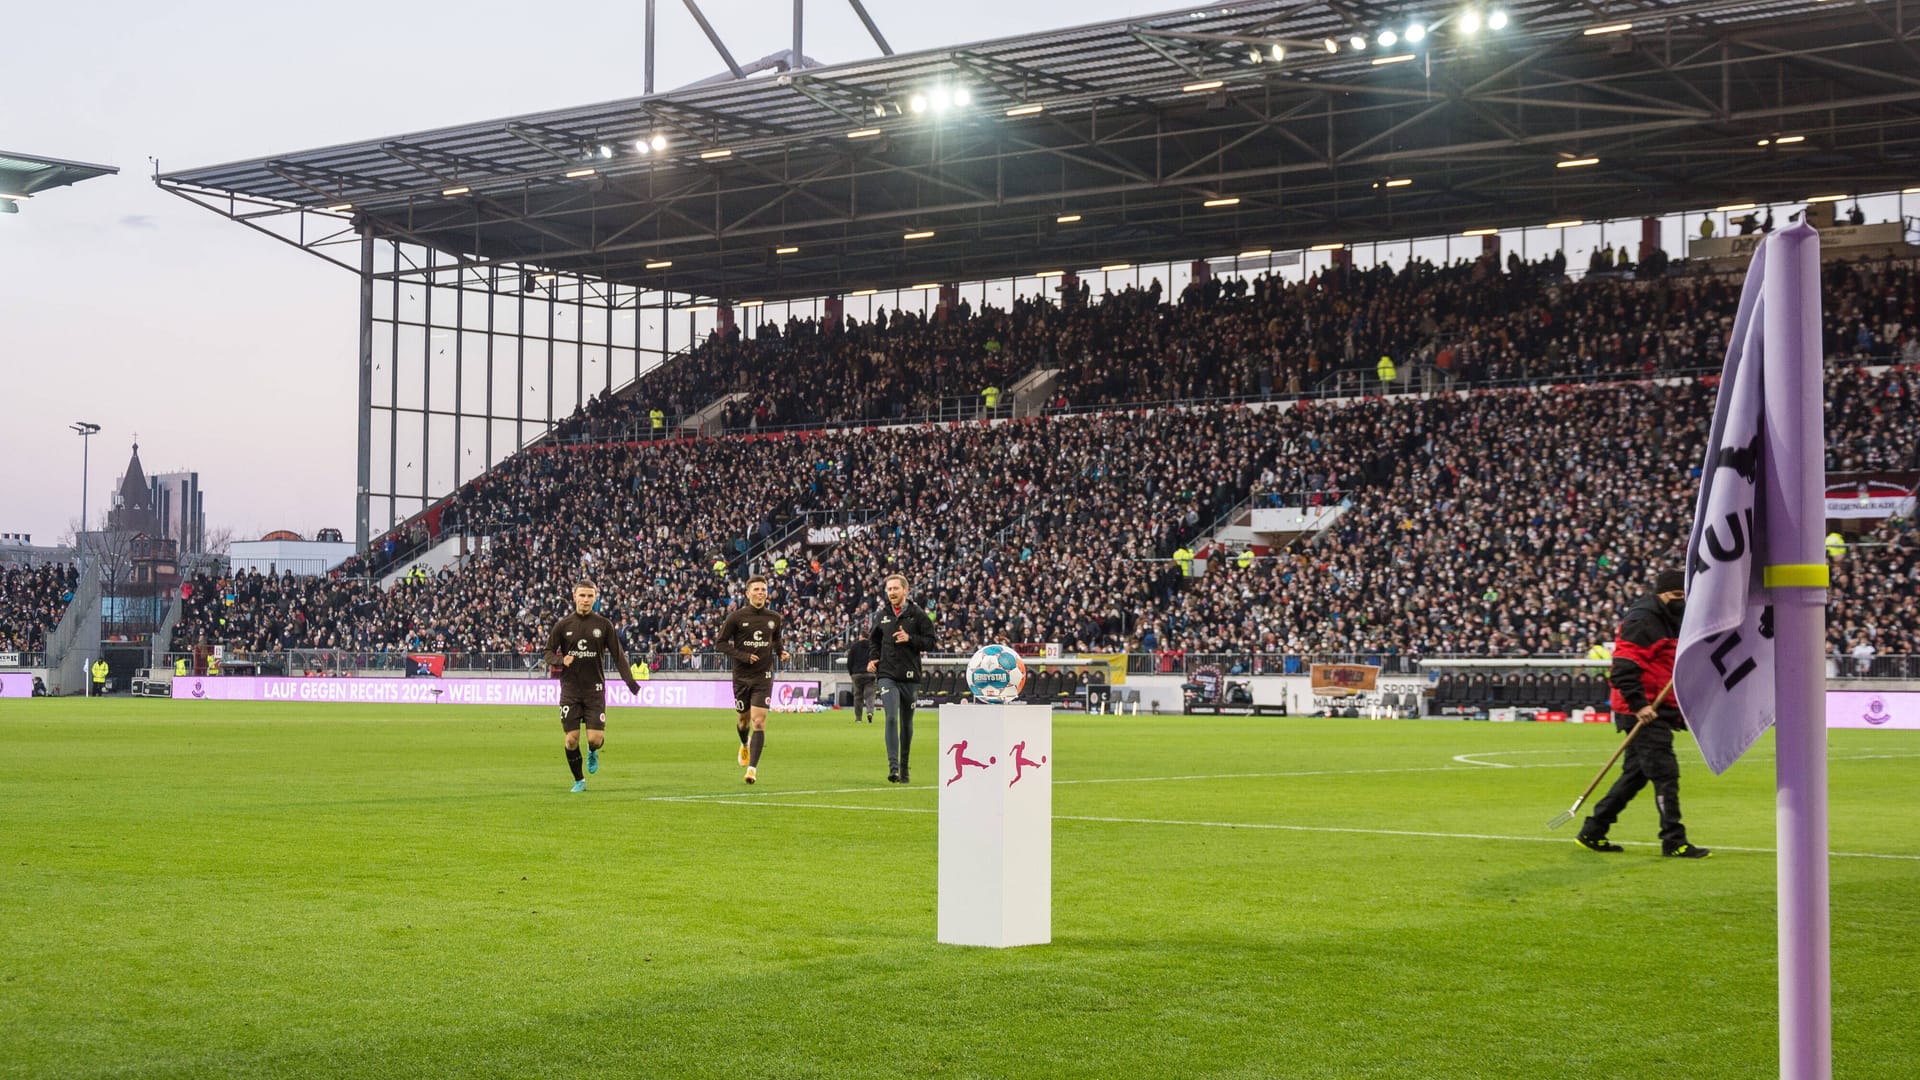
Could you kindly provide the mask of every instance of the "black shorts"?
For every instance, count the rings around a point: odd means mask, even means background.
[[[733,685],[736,711],[746,711],[750,708],[770,709],[773,681],[770,676],[755,676],[746,678],[734,678]]]
[[[559,709],[564,732],[574,732],[583,726],[590,730],[605,731],[606,702],[602,697],[597,699],[571,698],[563,699]]]

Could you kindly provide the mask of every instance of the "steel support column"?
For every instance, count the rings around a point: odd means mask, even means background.
[[[374,237],[370,224],[360,230],[359,345],[356,516],[355,542],[357,551],[365,554],[370,542],[370,508],[372,416]]]

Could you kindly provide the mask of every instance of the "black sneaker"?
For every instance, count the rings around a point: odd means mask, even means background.
[[[899,772],[899,783],[906,784],[910,783],[910,776],[908,767],[903,765]]]
[[[1591,851],[1607,853],[1617,853],[1625,850],[1621,845],[1608,841],[1604,836],[1594,837],[1582,834],[1575,837],[1576,844]]]
[[[1664,857],[1692,859],[1703,859],[1711,856],[1711,849],[1685,843],[1662,850]]]
[[[901,783],[901,778],[900,773],[896,770],[890,770],[887,776],[887,782],[892,783]]]

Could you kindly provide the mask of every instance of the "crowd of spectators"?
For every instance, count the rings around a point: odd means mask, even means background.
[[[365,581],[254,577],[193,581],[176,643],[237,639],[252,649],[335,648],[527,653],[543,640],[555,600],[580,576],[600,582],[608,612],[637,654],[665,654],[704,648],[727,605],[738,602],[743,569],[756,552],[764,570],[768,541],[816,523],[856,530],[844,544],[793,560],[779,587],[789,599],[788,643],[804,649],[837,647],[877,594],[882,572],[909,568],[929,602],[979,632],[1040,641],[1040,635],[1114,637],[1136,618],[1127,598],[1172,580],[1166,556],[1197,524],[1238,501],[1258,474],[1253,460],[1279,413],[1232,410],[1202,417],[1175,413],[979,426],[592,446],[523,454],[480,480],[457,500],[467,531],[484,539],[461,571],[403,581],[388,593]],[[1217,484],[1200,491],[1181,478],[1217,476]],[[984,473],[995,478],[990,490],[971,479]]]
[[[1571,281],[1559,253],[1529,264],[1511,256],[1504,273],[1483,259],[1442,267],[1416,258],[1403,267],[1337,268],[1296,283],[1275,276],[1217,278],[1188,285],[1177,298],[1166,298],[1159,281],[1094,296],[1085,285],[1064,290],[1062,302],[1024,297],[1007,310],[960,305],[949,313],[880,312],[868,323],[849,316],[840,326],[798,319],[717,333],[691,353],[648,373],[627,393],[597,396],[557,427],[560,440],[587,441],[650,433],[652,412],[677,419],[724,400],[722,425],[731,432],[879,423],[965,411],[989,385],[1003,392],[1034,371],[1058,371],[1048,406],[1082,408],[1146,402],[1268,399],[1334,391],[1336,371],[1371,376],[1388,357],[1402,389],[1433,377],[1451,387],[1658,376],[1718,368],[1739,297],[1738,278],[1708,273],[1639,275],[1609,270]],[[1883,362],[1920,362],[1920,281],[1910,264],[1831,263],[1825,270],[1828,354]]]
[[[1044,347],[1018,347],[1014,342],[1042,343],[1051,325],[1067,321],[1060,308],[1039,300],[1020,300],[1009,311],[957,309],[952,319],[934,319],[918,313],[880,311],[866,324],[852,318],[831,332],[818,320],[791,319],[783,326],[765,322],[749,337],[736,327],[717,335],[689,355],[648,373],[630,395],[597,398],[555,429],[560,440],[605,436],[617,431],[650,433],[653,410],[677,419],[734,395],[723,411],[724,427],[736,431],[836,425],[934,415],[944,399],[976,398],[986,386],[1008,387],[1021,373],[1051,358]]]
[[[0,563],[0,652],[45,650],[47,638],[58,624],[78,585],[78,570],[70,564],[46,563],[31,565]]]
[[[1852,357],[1875,363],[1920,364],[1920,272],[1910,263],[1887,265],[1863,263],[1833,262],[1822,268],[1825,349],[1828,355]]]
[[[1246,572],[1217,574],[1184,593],[1169,628],[1196,648],[1299,653],[1568,655],[1608,639],[1622,600],[1661,567],[1681,565],[1713,399],[1708,380],[1669,380],[1664,386],[1651,383],[1440,397],[1373,420],[1380,404],[1355,407],[1351,423],[1370,427],[1379,446],[1397,442],[1393,482],[1327,494],[1344,512],[1317,544],[1257,561]],[[1826,379],[1829,474],[1869,471],[1920,470],[1920,371],[1836,369]],[[1911,543],[1854,547],[1845,581],[1836,581],[1834,633],[1851,647],[1889,635],[1903,647],[1920,646],[1920,614],[1913,602]],[[1860,598],[1861,616],[1843,619],[1853,595]],[[1910,538],[1909,522],[1897,519],[1888,528]]]
[[[225,639],[255,650],[315,648],[531,655],[578,577],[594,579],[631,650],[658,660],[702,654],[749,568],[768,571],[777,552],[790,558],[774,586],[792,648],[833,650],[874,611],[882,574],[905,571],[940,623],[944,647],[961,652],[988,641],[1051,642],[1092,651],[1270,652],[1297,655],[1569,654],[1609,638],[1622,604],[1660,567],[1679,563],[1714,395],[1711,380],[1680,378],[1272,406],[1217,405],[969,424],[541,448],[518,456],[467,488],[448,510],[477,547],[464,566],[382,590],[368,581],[254,577],[194,582],[177,644]],[[1920,440],[1920,374],[1835,366],[1827,378],[1830,470],[1914,469]],[[1915,643],[1912,546],[1860,547],[1833,592],[1846,651],[1865,638],[1884,655]],[[1246,500],[1276,494],[1282,504],[1341,508],[1334,526],[1242,568],[1221,552],[1204,577],[1184,579],[1170,556]],[[841,529],[839,542],[795,547],[806,527]]]
[[[1391,477],[1380,483],[1365,479],[1338,495],[1339,518],[1314,541],[1255,560],[1251,567],[1219,567],[1184,592],[1166,614],[1162,632],[1196,651],[1436,656],[1449,653],[1576,655],[1609,636],[1624,603],[1659,567],[1680,565],[1712,392],[1698,380],[1677,380],[1665,385],[1646,383],[1441,397],[1416,403],[1364,404],[1343,410],[1342,424],[1390,458]]]
[[[1864,544],[1853,545],[1845,555],[1833,560],[1828,612],[1828,648],[1835,673],[1871,675],[1875,657],[1920,656],[1920,532],[1911,516],[1889,521]]]
[[[430,520],[416,518],[408,521],[379,538],[367,552],[349,559],[343,568],[349,576],[381,576],[398,565],[403,565],[423,548],[432,544],[446,526],[442,516]]]
[[[576,577],[598,580],[607,610],[636,654],[694,660],[752,568],[791,556],[776,586],[794,646],[833,649],[872,612],[885,571],[908,571],[956,651],[994,639],[1094,649],[1400,654],[1577,652],[1609,634],[1625,591],[1678,557],[1713,397],[1700,372],[1718,369],[1740,290],[1734,278],[1605,266],[1574,282],[1558,254],[1540,261],[1336,270],[1297,284],[1270,277],[1200,281],[1165,299],[1159,283],[1094,297],[1084,284],[1064,291],[1064,304],[1025,298],[1008,310],[894,313],[832,327],[802,320],[725,333],[640,380],[629,395],[601,395],[559,426],[560,439],[514,456],[325,581],[260,575],[194,580],[175,643],[226,641],[252,650],[323,649],[532,654]],[[1920,469],[1913,363],[1920,363],[1920,281],[1909,264],[1832,264],[1822,269],[1828,355],[1897,366],[1884,371],[1830,364],[1826,397],[1831,471]],[[1243,566],[1184,580],[1170,556],[1251,496],[1261,504],[1340,507],[1335,527]],[[1002,424],[853,426],[916,417],[1037,370],[1058,372],[1049,414]],[[1460,392],[1322,403],[1310,394],[1332,370],[1375,371],[1380,356]],[[407,565],[418,547],[443,535],[466,535],[474,550],[457,571],[409,575],[389,591],[365,579]],[[1897,642],[1919,624],[1876,600],[1835,631],[1844,641]],[[727,437],[629,439],[728,395]],[[1863,549],[1846,587],[1890,579],[1912,570],[1898,546]],[[808,527],[841,529],[838,542],[797,547]]]

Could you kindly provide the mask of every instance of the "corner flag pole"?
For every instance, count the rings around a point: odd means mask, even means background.
[[[1824,502],[1823,362],[1819,285],[1819,236],[1813,229],[1797,225],[1767,239],[1762,309],[1764,352],[1761,371],[1767,399],[1764,437],[1773,467],[1765,472],[1767,562],[1762,575],[1774,608],[1776,718],[1778,957],[1780,1075],[1785,1080],[1828,1080],[1831,1076],[1830,937],[1827,767],[1824,648],[1828,569],[1823,546]]]

